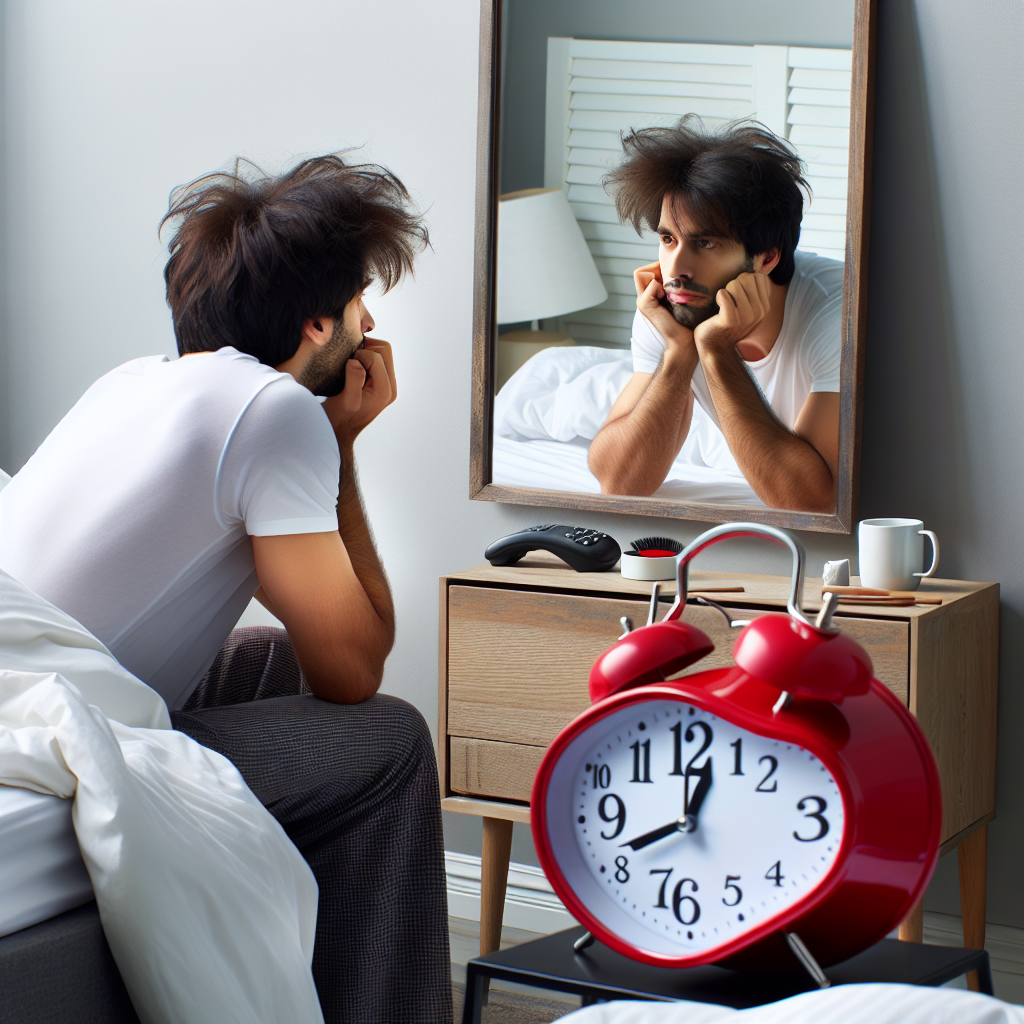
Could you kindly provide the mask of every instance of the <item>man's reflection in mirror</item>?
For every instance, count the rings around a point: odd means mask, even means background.
[[[842,263],[797,250],[803,207],[801,162],[787,144],[758,123],[740,122],[713,133],[691,114],[674,126],[636,129],[624,137],[625,161],[605,178],[622,221],[659,233],[659,260],[634,272],[638,304],[631,337],[633,374],[589,448],[589,466],[606,494],[651,495],[659,488],[686,442],[704,463],[735,474],[737,467],[764,504],[789,510],[832,512],[835,508],[839,441]]]

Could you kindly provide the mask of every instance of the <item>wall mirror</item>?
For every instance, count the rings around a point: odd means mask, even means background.
[[[601,510],[709,521],[751,520],[796,529],[849,533],[856,505],[864,354],[875,0],[482,0],[474,325],[471,498],[541,506]],[[692,133],[720,136],[739,121],[771,134],[737,141],[771,153],[764,180],[790,175],[766,200],[744,186],[756,176],[700,144],[694,158]],[[785,238],[798,238],[787,276],[783,244],[757,253],[737,235],[742,217],[747,238],[776,238],[788,215]],[[647,184],[667,160],[687,169],[685,192]],[[666,197],[660,216],[623,224],[620,213],[651,208],[651,189]],[[657,278],[644,315],[638,312],[635,270],[647,266],[642,284]],[[622,142],[645,128],[643,157]],[[720,309],[714,298],[725,285],[735,309]],[[785,149],[797,156],[803,183],[797,185]],[[765,216],[771,203],[788,212]]]

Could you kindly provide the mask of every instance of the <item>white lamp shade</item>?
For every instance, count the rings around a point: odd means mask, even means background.
[[[497,322],[501,325],[558,316],[599,304],[607,299],[608,294],[564,191],[560,189],[530,189],[503,195],[498,203],[497,252]]]

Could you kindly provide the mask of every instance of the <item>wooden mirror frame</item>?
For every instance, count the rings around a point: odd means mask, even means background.
[[[852,51],[852,73],[846,249],[844,273],[840,407],[840,442],[836,513],[810,513],[741,504],[715,504],[637,496],[595,495],[538,488],[502,486],[492,483],[496,275],[496,236],[500,127],[501,0],[482,0],[481,4],[472,374],[470,498],[526,505],[611,512],[723,523],[742,519],[784,528],[833,533],[851,533],[857,501],[863,398],[874,87],[874,67],[877,0],[853,0],[855,11]]]

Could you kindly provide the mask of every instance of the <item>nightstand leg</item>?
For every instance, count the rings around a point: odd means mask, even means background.
[[[480,951],[480,956],[497,951],[500,947],[500,942],[505,898],[510,860],[513,822],[502,819],[484,817],[481,874]]]
[[[921,943],[923,939],[923,901],[919,901],[900,925],[898,935],[901,941]]]
[[[964,942],[966,948],[983,949],[985,944],[987,861],[987,824],[978,829],[961,842],[957,847]],[[977,971],[967,973],[968,989],[979,991]]]

